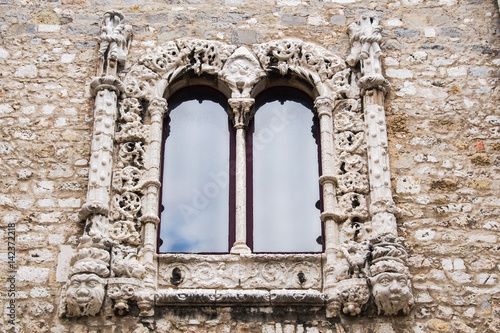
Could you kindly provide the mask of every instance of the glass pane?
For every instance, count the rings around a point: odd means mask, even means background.
[[[322,234],[319,209],[315,206],[319,198],[319,184],[318,147],[314,137],[316,129],[312,105],[308,105],[295,98],[287,98],[280,101],[275,98],[259,107],[255,115],[255,130],[253,136],[253,230],[254,252],[322,252],[322,246],[316,241]],[[287,96],[297,96],[297,92],[293,90],[286,90]]]
[[[161,226],[160,237],[163,242],[159,252],[228,252],[229,204],[229,135],[228,118],[223,106],[218,102],[206,98],[195,100],[187,98],[171,110],[167,127],[168,135],[165,142],[162,187],[162,202],[164,210],[161,215]],[[206,89],[196,89],[196,96],[206,95]],[[214,92],[209,91],[213,96]]]

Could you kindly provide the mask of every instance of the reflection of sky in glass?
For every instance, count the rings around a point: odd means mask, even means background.
[[[229,136],[227,115],[221,105],[209,100],[200,101],[190,100],[182,103],[170,112],[170,132],[165,143],[162,189],[162,202],[164,209],[161,215],[161,227],[160,236],[163,242],[159,252],[227,252],[228,248],[229,204]]]
[[[254,185],[253,201],[254,219],[254,252],[321,252],[323,247],[315,241],[321,234],[321,223],[319,217],[320,211],[314,206],[319,199],[318,170],[318,150],[311,131],[313,123],[313,113],[305,106],[297,102],[289,100],[282,104],[278,101],[273,101],[265,104],[258,109],[255,116],[255,131],[253,137],[253,171]]]

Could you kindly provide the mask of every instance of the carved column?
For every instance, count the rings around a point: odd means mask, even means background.
[[[362,93],[366,128],[366,138],[368,158],[371,203],[369,211],[372,218],[373,237],[387,233],[397,234],[394,204],[391,190],[388,151],[387,126],[384,107],[384,94],[390,86],[388,81],[382,75],[380,58],[381,52],[379,44],[381,40],[381,27],[378,19],[374,16],[363,16],[359,22],[351,24],[349,31],[351,36],[352,50],[347,60],[350,65],[354,66],[359,63],[362,75],[359,81]]]
[[[110,237],[110,223],[109,223],[115,130],[115,125],[118,112],[118,99],[123,91],[123,86],[118,76],[119,66],[124,67],[129,45],[132,37],[131,27],[123,24],[123,14],[117,11],[108,11],[104,16],[101,29],[101,42],[99,52],[99,67],[97,71],[98,77],[94,78],[90,85],[91,95],[95,98],[94,117],[94,124],[89,165],[89,182],[86,202],[82,207],[79,213],[79,217],[86,222],[85,231],[80,240],[77,253],[72,258],[68,284],[64,288],[68,291],[61,297],[61,315],[72,316],[93,316],[100,312],[105,293],[105,288],[110,271],[110,249],[114,242]]]
[[[413,296],[410,289],[409,272],[406,266],[406,253],[402,239],[397,237],[396,210],[392,197],[388,149],[387,126],[384,106],[385,102],[384,95],[390,85],[382,75],[380,58],[381,52],[380,45],[382,28],[376,16],[363,16],[358,23],[353,23],[349,28],[352,45],[351,53],[347,60],[351,66],[355,66],[359,63],[361,71],[361,77],[359,81],[363,100],[369,173],[370,191],[370,202],[369,212],[371,217],[372,231],[370,242],[370,257],[368,274],[372,292],[379,314],[395,315],[401,312],[407,314],[413,302]]]
[[[117,96],[123,91],[121,81],[112,76],[94,78],[90,86],[92,95],[95,97],[94,120],[94,128],[93,139],[91,145],[91,153],[89,165],[89,180],[87,196],[87,200],[80,212],[80,218],[84,219],[93,214],[99,214],[106,215],[109,211],[113,148],[114,144],[115,124],[118,109],[117,106]]]
[[[228,100],[232,111],[231,117],[236,131],[236,215],[236,238],[230,252],[233,254],[241,254],[252,253],[246,242],[246,212],[247,208],[246,187],[246,130],[249,122],[253,115],[251,111],[254,104],[255,100],[251,98],[232,98]]]

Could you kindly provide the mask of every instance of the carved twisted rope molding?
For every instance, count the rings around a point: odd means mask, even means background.
[[[145,55],[123,75],[132,30],[119,11],[109,11],[104,15],[100,42],[98,75],[90,85],[95,104],[87,202],[79,212],[86,229],[72,261],[69,276],[61,295],[61,316],[93,316],[103,313],[127,314],[131,304],[138,304],[141,316],[153,316],[155,305],[277,305],[306,304],[326,307],[327,318],[343,314],[358,315],[372,302],[379,314],[392,315],[408,312],[413,302],[403,240],[397,237],[395,209],[391,192],[383,93],[390,87],[381,73],[379,44],[381,27],[375,17],[364,17],[349,27],[353,49],[346,62],[320,46],[295,39],[276,40],[246,48],[215,41],[184,39],[168,42]],[[285,77],[288,84],[311,87],[320,126],[323,204],[321,219],[325,225],[325,254],[266,255],[252,254],[246,243],[246,187],[245,130],[252,117],[255,93],[269,85],[277,77]],[[159,199],[162,128],[163,118],[168,112],[165,94],[193,82],[209,84],[230,95],[228,114],[236,129],[236,241],[229,255],[156,254]],[[103,302],[106,296],[113,302]]]

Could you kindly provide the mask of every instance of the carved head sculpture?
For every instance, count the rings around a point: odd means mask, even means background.
[[[414,301],[413,296],[410,290],[410,283],[408,277],[404,274],[393,272],[384,272],[369,279],[372,286],[372,293],[375,299],[375,303],[378,309],[378,314],[392,315],[396,315],[401,311],[405,314],[409,314],[410,308]]]
[[[404,314],[408,314],[414,302],[414,298],[411,291],[411,284],[409,278],[409,271],[405,264],[407,254],[404,248],[402,239],[390,234],[386,234],[378,237],[372,241],[372,264],[370,267],[371,278],[369,280],[374,298],[379,314],[392,315],[396,315],[401,312]]]
[[[76,274],[71,277],[69,281],[66,293],[67,297],[67,316],[93,316],[99,312],[104,299],[106,281],[95,274]]]
[[[92,247],[79,248],[79,251],[72,257],[71,262],[72,266],[69,275],[69,280],[66,285],[66,315],[70,317],[77,316],[95,316],[100,310],[104,299],[106,283],[105,277],[109,276],[109,263],[110,255],[106,250]]]

